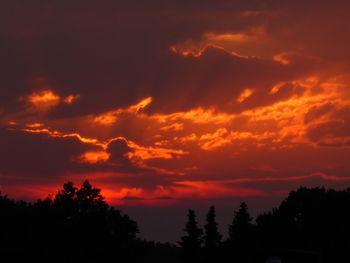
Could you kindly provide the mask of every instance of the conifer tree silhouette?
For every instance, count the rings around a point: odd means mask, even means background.
[[[232,223],[229,227],[229,231],[228,242],[233,243],[242,242],[246,240],[250,235],[253,227],[252,220],[248,211],[248,207],[246,203],[242,202],[240,206],[239,210],[234,212],[234,217]]]
[[[208,213],[207,214],[206,221],[207,219],[207,224],[204,226],[205,230],[204,243],[205,241],[204,247],[207,249],[214,249],[218,247],[219,247],[222,236],[218,231],[218,225],[215,220],[216,216],[215,207],[211,206]]]
[[[201,248],[203,231],[202,229],[198,227],[198,224],[196,220],[196,216],[194,210],[189,209],[188,214],[188,222],[187,222],[184,230],[186,233],[186,235],[181,237],[181,241],[179,242],[178,242],[183,249],[184,255],[187,261],[192,262],[196,262],[198,259],[199,253]]]
[[[229,225],[228,238],[226,241],[226,243],[229,253],[239,262],[252,262],[252,257],[254,257],[254,253],[252,253],[255,249],[255,239],[253,235],[254,233],[254,226],[252,223],[252,218],[249,213],[247,204],[245,202],[241,202],[239,210],[234,212],[234,217],[231,225]]]

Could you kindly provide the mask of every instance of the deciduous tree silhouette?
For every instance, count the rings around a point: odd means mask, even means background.
[[[12,262],[22,262],[27,258],[42,262],[88,262],[105,261],[113,254],[117,252],[120,260],[128,259],[129,261],[136,256],[132,251],[137,241],[136,235],[138,231],[137,224],[126,215],[122,214],[119,210],[109,207],[98,189],[94,187],[86,180],[81,187],[75,187],[72,182],[65,183],[53,200],[51,197],[32,203],[21,201],[15,202],[0,194],[0,256],[8,255]]]
[[[107,205],[105,201],[104,202],[104,197],[100,194],[101,190],[97,188],[93,188],[89,182],[88,180],[85,180],[83,184],[76,192],[76,201],[79,207],[84,211],[94,208],[98,208],[103,209],[107,207]]]
[[[286,249],[302,253],[306,253],[315,257],[323,258],[323,262],[331,262],[350,261],[350,256],[348,252],[350,248],[350,190],[347,189],[343,191],[327,190],[323,187],[310,188],[300,187],[298,190],[290,192],[288,197],[276,208],[269,212],[258,216],[257,221],[261,243],[270,247],[281,250]]]
[[[55,197],[54,202],[56,206],[64,208],[69,215],[76,213],[85,213],[98,210],[103,210],[108,208],[108,204],[104,201],[104,197],[100,194],[101,190],[97,188],[92,187],[88,180],[85,180],[81,187],[79,188],[74,187],[73,183],[71,182],[66,183],[63,185],[63,189],[58,192]]]
[[[72,182],[68,182],[63,185],[63,189],[60,190],[56,195],[54,199],[54,204],[55,208],[60,209],[61,209],[64,217],[66,218],[70,218],[73,214],[77,212],[76,196],[77,188],[75,187],[74,186]]]

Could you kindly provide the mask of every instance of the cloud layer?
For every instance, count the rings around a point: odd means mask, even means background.
[[[26,3],[19,1],[5,1],[0,11],[0,39],[4,56],[1,61],[0,132],[1,149],[0,188],[11,195],[29,198],[40,197],[55,190],[67,179],[79,183],[85,178],[102,188],[109,201],[114,204],[176,205],[186,200],[227,199],[238,197],[263,197],[280,196],[299,185],[321,185],[341,187],[348,183],[350,166],[348,160],[350,141],[349,45],[348,26],[348,1],[222,1],[122,1],[46,1],[37,0]]]

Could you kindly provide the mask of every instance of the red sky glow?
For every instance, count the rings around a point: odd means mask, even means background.
[[[265,0],[257,1],[110,1],[85,0],[71,1],[19,1],[4,1],[0,13],[0,32],[2,51],[0,89],[0,190],[11,197],[32,200],[56,193],[63,183],[69,181],[80,184],[86,179],[100,189],[110,205],[153,207],[176,207],[191,203],[206,204],[253,198],[278,200],[300,185],[345,188],[350,182],[350,70],[349,1],[342,0],[296,1]]]

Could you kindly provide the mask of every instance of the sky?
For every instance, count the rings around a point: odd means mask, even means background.
[[[321,186],[344,189],[350,185],[350,51],[349,0],[219,0],[150,0],[146,1],[96,0],[5,0],[0,4],[0,190],[15,199],[35,200],[57,192],[65,182],[71,181],[79,187],[86,178],[94,186],[100,188],[108,203],[121,208],[137,220],[143,237],[164,241],[178,240],[186,218],[186,208],[198,209],[202,222],[209,205],[216,205],[223,232],[241,201],[246,200],[254,213],[265,211],[287,196],[288,192],[301,186]]]

